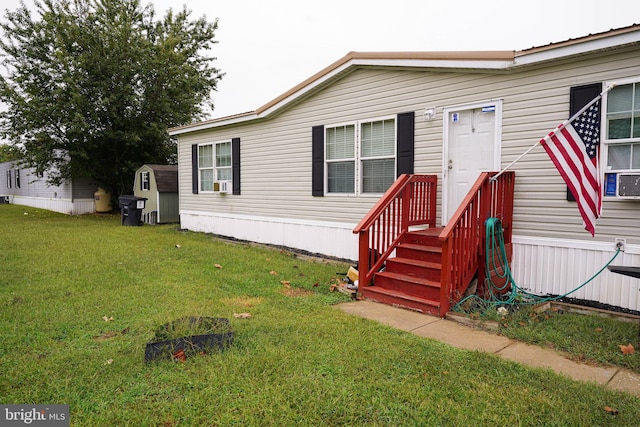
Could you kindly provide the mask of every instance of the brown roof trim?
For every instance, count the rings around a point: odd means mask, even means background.
[[[181,131],[192,128],[202,129],[217,123],[234,123],[246,120],[251,117],[258,118],[262,114],[292,96],[343,66],[351,61],[361,60],[366,61],[462,61],[514,61],[518,58],[555,49],[622,35],[640,30],[640,24],[632,24],[632,25],[599,33],[592,34],[582,37],[517,51],[445,51],[417,52],[350,52],[344,56],[274,99],[254,111],[198,122],[170,129],[170,131]]]
[[[591,34],[584,36],[559,42],[555,42],[542,46],[536,46],[515,52],[515,56],[517,57],[563,47],[570,46],[582,43],[625,34],[637,31],[640,29],[640,24],[633,24],[629,26],[610,30],[598,33]]]
[[[260,114],[277,104],[288,97],[352,60],[459,60],[478,61],[497,60],[501,61],[514,59],[515,51],[441,51],[421,52],[417,51],[413,52],[358,52],[352,51],[346,55],[269,102],[256,110],[256,114]]]
[[[227,121],[235,119],[239,119],[245,117],[255,115],[257,111],[251,111],[242,113],[216,118],[206,120],[187,124],[167,129],[169,132],[182,130],[187,129],[198,126],[205,126],[211,124],[217,123],[218,122]]]

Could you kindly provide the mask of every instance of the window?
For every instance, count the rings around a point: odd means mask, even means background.
[[[232,178],[232,157],[231,142],[215,143],[216,154],[215,152],[216,157],[215,168],[217,181],[230,181]]]
[[[10,169],[6,171],[6,184],[7,188],[12,188],[12,176],[11,171]]]
[[[150,178],[150,174],[148,171],[144,171],[140,173],[140,180],[141,190],[146,191],[150,190],[150,181],[149,183]]]
[[[384,120],[361,122],[330,127],[326,127],[325,132],[326,187],[329,194],[377,194],[384,193],[392,184],[396,177],[396,124],[394,118]]]
[[[606,96],[606,119],[605,142],[607,150],[607,172],[614,172],[636,170],[640,170],[640,82],[629,83],[614,87]]]
[[[328,193],[354,193],[355,179],[355,125],[348,125],[326,129],[326,151]]]
[[[361,153],[362,175],[362,193],[384,193],[393,183],[395,179],[395,119],[381,121],[361,124]]]
[[[16,188],[20,188],[20,171],[19,169],[15,169],[15,184]]]
[[[199,190],[205,192],[214,190],[214,182],[225,181],[232,181],[232,141],[220,142],[221,143],[198,145],[198,162]]]
[[[213,144],[208,144],[206,145],[202,145],[198,147],[198,165],[199,175],[200,191],[213,191]]]

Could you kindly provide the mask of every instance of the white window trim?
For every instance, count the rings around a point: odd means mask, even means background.
[[[225,141],[220,141],[213,144],[213,155],[214,177],[214,182],[222,182],[224,181],[229,182],[233,181],[231,179],[227,180],[218,180],[217,177],[219,169],[225,169],[230,171],[232,177],[233,173],[233,145],[232,140],[223,140]],[[216,163],[217,149],[218,145],[222,144],[228,144],[231,151],[231,163],[229,166],[217,167]]]
[[[209,170],[210,168],[213,172],[213,183],[220,182],[222,181],[217,180],[216,161],[216,145],[221,144],[227,143],[231,145],[232,151],[231,155],[232,157],[232,164],[231,169],[233,174],[233,143],[231,139],[227,139],[223,140],[203,143],[198,144],[198,157],[197,155],[198,163],[197,167],[198,173],[198,192],[204,194],[215,194],[219,192],[214,190],[202,190],[201,185],[201,171],[204,169]],[[212,167],[201,168],[199,163],[200,155],[199,157],[200,147],[210,145],[212,148]],[[231,182],[231,180],[227,180],[227,182]]]
[[[606,174],[635,173],[640,173],[640,169],[609,169],[608,164],[608,152],[610,144],[611,145],[640,144],[640,138],[635,138],[612,140],[608,139],[608,128],[607,111],[609,91],[607,89],[602,97],[601,101],[600,152],[600,165],[602,188],[602,195],[604,200],[620,200],[616,196],[606,195],[607,183]],[[614,81],[604,81],[604,87],[609,87],[613,85],[620,86],[636,83],[638,92],[640,93],[640,76]]]
[[[141,182],[142,191],[150,191],[150,172],[148,171],[142,171],[140,176]],[[146,187],[145,185],[146,182]]]
[[[397,154],[398,122],[397,115],[389,115],[378,117],[330,124],[324,126],[324,148],[323,146],[324,157],[323,161],[324,165],[324,197],[364,197],[379,198],[385,193],[364,193],[362,188],[363,184],[362,179],[361,164],[362,160],[361,149],[361,125],[367,123],[380,122],[386,120],[394,120],[394,151],[393,155],[394,161],[394,176],[397,176]],[[326,145],[326,134],[327,129],[353,125],[355,132],[355,141],[354,148],[355,156],[352,160],[355,162],[354,169],[354,193],[337,193],[329,192],[328,177],[328,165]],[[371,157],[366,160],[374,159],[377,157]],[[389,157],[378,157],[381,159]],[[346,161],[351,159],[340,159]]]

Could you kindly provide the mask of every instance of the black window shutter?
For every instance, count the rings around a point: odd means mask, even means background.
[[[602,91],[602,83],[595,83],[586,85],[571,87],[570,90],[570,112],[569,117],[571,117],[579,111],[583,107],[599,95]],[[575,201],[575,198],[567,186],[566,197],[568,201]]]
[[[241,195],[240,182],[240,138],[233,138],[232,141],[232,194],[237,195]]]
[[[312,127],[312,196],[320,197],[324,195],[324,125]]]
[[[404,113],[398,114],[397,119],[397,176],[404,174],[414,174],[414,153],[415,113],[413,112]]]
[[[198,145],[193,143],[192,148],[192,194],[198,194],[199,183],[198,180]]]
[[[144,172],[140,172],[139,176],[140,184],[140,190],[144,190],[143,177]]]

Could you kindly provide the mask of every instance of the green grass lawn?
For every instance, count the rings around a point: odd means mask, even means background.
[[[624,321],[615,317],[615,313],[599,315],[595,310],[590,314],[573,313],[569,310],[556,307],[542,311],[529,307],[525,307],[499,321],[501,334],[517,340],[545,347],[553,348],[563,353],[570,358],[582,362],[618,366],[640,373],[639,321],[628,319]],[[619,346],[628,347],[629,343],[635,348],[633,353],[624,353]]]
[[[303,259],[288,252],[225,242],[204,234],[178,231],[176,226],[122,227],[119,216],[93,216],[73,217],[12,205],[0,206],[0,403],[70,404],[72,426],[287,426],[362,425],[385,426],[539,426],[639,425],[640,399],[596,385],[571,381],[546,370],[532,369],[484,353],[464,351],[347,314],[331,306],[348,298],[329,290],[339,272],[346,272],[347,265]],[[235,335],[233,344],[223,352],[189,358],[186,362],[144,362],[144,350],[158,326],[186,316],[229,317]],[[251,319],[234,318],[233,313],[251,313]],[[604,411],[607,406],[618,410],[618,416]]]

